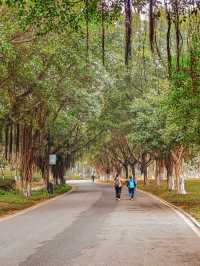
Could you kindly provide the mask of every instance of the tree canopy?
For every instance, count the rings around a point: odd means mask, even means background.
[[[200,55],[200,13],[198,1],[174,0],[159,1],[103,0],[82,1],[64,0],[60,1],[38,0],[1,1],[0,12],[1,17],[0,32],[0,108],[1,152],[8,162],[17,164],[21,173],[23,189],[27,195],[31,195],[31,183],[34,166],[41,170],[45,182],[49,183],[49,154],[56,153],[58,160],[57,165],[52,167],[55,182],[64,182],[65,170],[72,166],[78,159],[86,156],[101,173],[115,173],[124,168],[127,176],[129,166],[135,175],[135,167],[139,168],[144,176],[144,182],[148,182],[148,166],[155,163],[155,176],[159,184],[161,167],[166,166],[169,189],[174,189],[174,173],[177,180],[177,192],[185,193],[182,166],[183,160],[198,155],[200,125],[199,121]]]

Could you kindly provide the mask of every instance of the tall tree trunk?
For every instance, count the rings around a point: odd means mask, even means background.
[[[89,59],[89,10],[88,12],[89,7],[88,0],[85,0],[86,16],[85,15],[86,25],[86,65],[88,65]]]
[[[24,182],[24,178],[23,174],[22,165],[19,171],[20,177],[20,188],[23,193],[24,194],[25,194],[24,187],[25,187]]]
[[[61,158],[61,160],[59,170],[59,180],[60,184],[65,184],[65,177],[64,179],[65,173],[65,162],[64,158]]]
[[[180,42],[181,38],[180,25],[180,6],[179,4],[180,0],[175,0],[174,3],[174,8],[175,16],[174,23],[175,27],[176,41],[176,69],[178,73],[180,70],[180,59],[181,47]]]
[[[8,135],[9,137],[9,127],[10,126],[6,125],[5,130],[5,159],[8,160],[8,151],[9,139]]]
[[[30,179],[26,181],[26,195],[27,197],[31,197],[32,195],[32,182]]]
[[[102,38],[102,62],[104,66],[105,64],[105,9],[104,11],[105,7],[105,3],[104,1],[106,0],[101,0],[101,22]]]
[[[32,196],[31,195],[31,185],[32,181],[33,165],[33,141],[32,128],[30,127],[24,127],[23,134],[23,144],[21,158],[21,169],[23,181],[22,182],[24,194],[28,197]]]
[[[172,70],[172,62],[171,47],[171,31],[172,21],[170,11],[169,11],[167,6],[166,5],[167,19],[168,26],[167,31],[167,40],[166,38],[167,44],[167,56],[168,68],[168,72],[169,78],[171,78]]]
[[[65,182],[64,176],[65,174],[65,168],[66,170],[65,162],[66,164],[64,157],[63,159],[62,155],[57,155],[57,160],[56,165],[52,167],[53,176],[54,180],[54,184],[57,185],[60,183],[60,184],[64,184]]]
[[[147,185],[148,183],[148,169],[146,165],[144,165],[143,170],[143,175],[144,185]]]
[[[16,153],[16,157],[18,157],[19,152],[20,138],[20,126],[21,125],[17,124],[15,130],[16,130],[15,135],[15,139]]]
[[[141,167],[141,172],[143,175],[143,179],[144,185],[148,184],[148,168],[146,160],[147,154],[145,153],[142,154]]]
[[[162,159],[160,160],[159,161],[159,170],[160,180],[164,180],[164,176],[165,178],[164,173],[165,173],[164,160]]]
[[[178,194],[186,194],[185,187],[185,182],[183,174],[183,168],[182,170],[183,164],[183,148],[184,147],[180,146],[173,152],[172,153],[174,163],[175,175],[176,175],[177,191]]]
[[[131,171],[134,178],[136,176],[136,172],[135,169],[136,163],[131,163],[130,165],[131,167]]]
[[[155,1],[157,0],[150,0],[149,3],[149,39],[152,53],[154,53],[154,49],[155,37],[155,18],[154,11]]]
[[[173,161],[170,153],[166,155],[165,161],[165,165],[167,172],[167,176],[168,190],[171,191],[175,190],[175,184],[173,174]]]
[[[10,127],[9,138],[9,161],[13,160],[12,159],[13,145],[13,126],[11,123]]]
[[[155,177],[156,183],[159,187],[160,185],[160,164],[159,159],[156,159],[155,162]]]
[[[125,173],[126,177],[127,180],[129,177],[128,165],[126,164],[124,164]]]
[[[178,161],[177,161],[174,166],[175,166],[175,170],[177,185],[177,193],[180,194],[186,194],[185,187],[185,182],[184,177],[182,171],[182,159]]]
[[[44,158],[43,164],[41,168],[42,176],[43,181],[46,187],[47,188],[48,188],[49,182],[49,161],[48,157],[49,157],[47,153],[45,160]]]
[[[131,58],[132,52],[131,42],[132,36],[132,13],[131,0],[124,0],[125,6],[125,64],[128,65]]]

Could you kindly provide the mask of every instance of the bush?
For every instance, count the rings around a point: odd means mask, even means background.
[[[7,179],[3,180],[4,179],[0,180],[0,190],[5,191],[10,191],[15,189],[16,185],[16,184],[15,180],[11,179]]]
[[[57,194],[61,194],[67,192],[69,190],[70,190],[71,187],[69,185],[65,184],[61,184],[54,187],[54,192]]]
[[[6,193],[6,192],[0,189],[0,196],[7,194]]]

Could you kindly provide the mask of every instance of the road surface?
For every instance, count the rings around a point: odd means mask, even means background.
[[[112,188],[105,185],[95,184],[88,182],[76,183],[77,190],[70,194],[58,198],[46,204],[11,218],[0,221],[0,266],[8,266],[6,265],[34,266],[119,266],[200,266],[200,239],[198,236],[179,215],[159,201],[148,196],[143,193],[138,193],[137,198],[133,201],[129,201],[126,194],[126,187],[124,190],[121,201],[114,201]]]

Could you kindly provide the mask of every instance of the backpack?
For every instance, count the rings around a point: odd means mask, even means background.
[[[116,187],[119,186],[120,186],[120,182],[119,177],[116,177],[114,181],[114,183]]]
[[[135,187],[135,183],[134,179],[130,179],[129,182],[129,188],[134,188]]]

